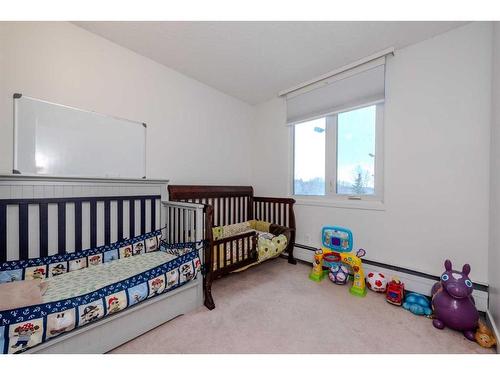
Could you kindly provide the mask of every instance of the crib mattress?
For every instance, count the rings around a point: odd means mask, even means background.
[[[162,251],[147,253],[132,257],[120,259],[110,262],[88,267],[81,270],[60,275],[59,276],[47,279],[48,284],[48,288],[43,297],[43,302],[45,303],[63,300],[74,297],[80,296],[100,289],[108,285],[116,283],[161,265],[175,258],[175,256]]]
[[[0,353],[18,353],[40,344],[60,335],[94,322],[144,301],[175,289],[195,279],[201,268],[198,252],[193,242],[191,250],[171,253],[164,251],[158,251],[121,259],[56,276],[48,279],[49,287],[45,294],[41,305],[35,305],[7,311],[0,311]]]

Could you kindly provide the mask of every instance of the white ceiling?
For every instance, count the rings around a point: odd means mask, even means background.
[[[464,24],[463,22],[300,22],[236,22],[74,22],[79,26],[217,89],[251,104],[257,104],[272,98],[280,91],[388,47],[400,48],[429,38]]]

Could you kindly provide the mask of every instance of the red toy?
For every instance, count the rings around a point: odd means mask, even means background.
[[[394,278],[387,284],[386,301],[388,302],[395,305],[400,306],[402,305],[404,297],[404,283],[402,283],[399,279],[395,278]]]

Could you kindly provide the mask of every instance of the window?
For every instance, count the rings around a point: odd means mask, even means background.
[[[381,153],[383,102],[341,112],[330,114],[320,118],[295,124],[293,128],[294,149],[293,188],[294,195],[313,196],[323,196],[342,199],[370,200],[381,199]]]
[[[294,193],[297,195],[325,195],[325,142],[326,118],[315,119],[301,124],[295,128],[294,179]]]

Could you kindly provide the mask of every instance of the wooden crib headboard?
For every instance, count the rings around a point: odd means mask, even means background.
[[[253,188],[250,186],[220,186],[198,185],[168,185],[169,200],[211,205],[213,209],[213,226],[228,225],[253,219]]]
[[[162,228],[161,199],[166,200],[166,186],[169,181],[151,180],[93,179],[76,178],[71,179],[40,177],[8,176],[0,176],[0,262],[14,260],[22,260],[75,251],[104,245]]]

